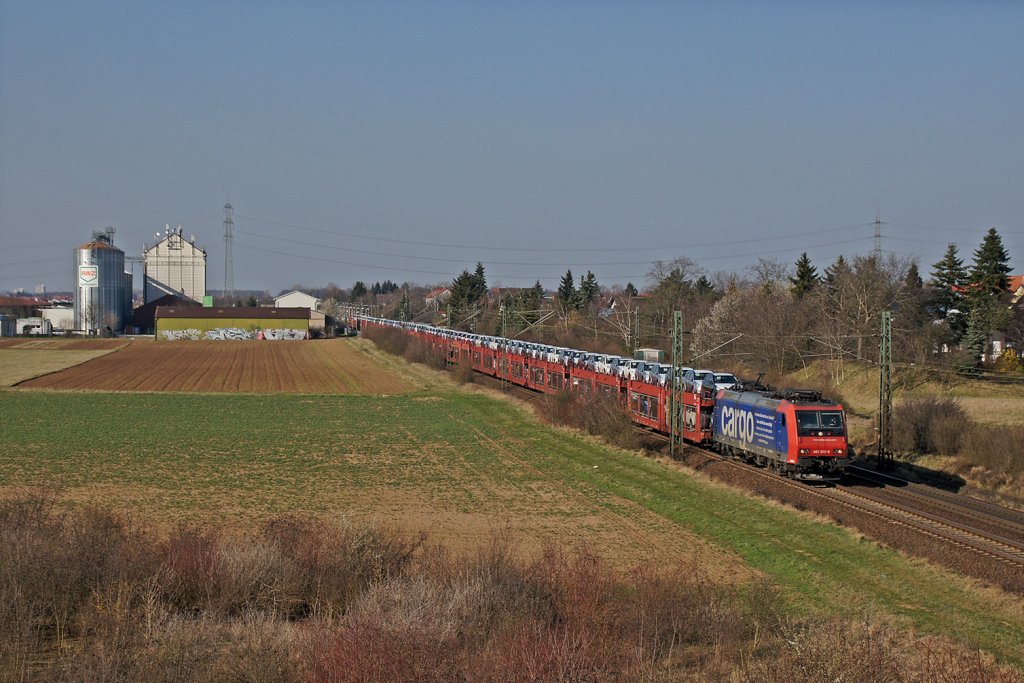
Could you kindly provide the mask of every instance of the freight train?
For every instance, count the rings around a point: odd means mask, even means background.
[[[809,481],[828,482],[839,480],[850,461],[844,409],[840,404],[825,399],[818,392],[795,390],[775,391],[758,383],[744,383],[725,389],[684,381],[671,365],[447,329],[421,324],[363,316],[357,318],[359,328],[394,327],[417,338],[450,363],[465,363],[477,371],[541,393],[569,391],[584,397],[598,395],[624,403],[634,423],[662,434],[670,434],[673,387],[682,387],[682,415],[678,433],[685,441],[717,450],[724,455],[775,470],[785,476]]]

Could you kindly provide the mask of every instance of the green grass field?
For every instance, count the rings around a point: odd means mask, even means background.
[[[485,392],[443,388],[401,396],[365,396],[121,394],[8,391],[0,393],[1,489],[8,492],[27,486],[57,487],[69,500],[118,507],[144,520],[204,522],[223,519],[243,530],[274,513],[295,510],[372,519],[466,546],[506,529],[536,542],[585,543],[620,561],[699,563],[705,571],[743,580],[762,573],[781,589],[795,611],[889,616],[924,632],[947,635],[987,650],[1019,666],[1024,664],[1024,613],[1018,600],[974,587],[970,582],[909,560],[840,529],[698,480],[675,466],[597,444],[592,440],[541,424],[530,414]]]

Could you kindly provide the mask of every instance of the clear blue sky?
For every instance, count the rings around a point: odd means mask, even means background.
[[[238,289],[382,280],[438,282],[482,260],[492,284],[554,284],[565,268],[594,271],[603,284],[642,282],[652,259],[687,255],[709,270],[743,270],[761,255],[792,263],[805,249],[821,270],[838,255],[868,252],[876,209],[887,222],[885,248],[918,257],[926,274],[951,240],[968,260],[987,227],[1000,229],[1017,273],[1024,271],[1024,3],[1018,2],[311,2],[66,2],[0,0],[0,289],[72,286],[71,249],[97,229],[116,225],[118,245],[135,255],[164,223],[181,224],[209,251],[209,287],[223,284],[222,206],[229,192],[236,212],[235,278]]]

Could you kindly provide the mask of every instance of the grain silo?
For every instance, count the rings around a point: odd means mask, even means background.
[[[102,332],[109,328],[111,332],[122,331],[131,311],[132,279],[131,272],[125,272],[125,253],[113,245],[113,227],[101,232],[94,232],[91,241],[78,246],[74,251],[75,285],[74,294],[74,326],[76,330],[91,334]]]
[[[183,238],[180,224],[175,230],[167,226],[163,234],[157,233],[156,242],[152,247],[144,245],[143,257],[144,263],[144,301],[148,303],[170,294],[188,297],[194,301],[201,302],[206,294],[206,252],[195,244],[195,237],[191,235],[189,241]]]

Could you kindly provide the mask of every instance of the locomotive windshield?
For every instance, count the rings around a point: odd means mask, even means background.
[[[830,411],[796,410],[798,436],[840,436],[844,435],[843,417],[841,411]]]

